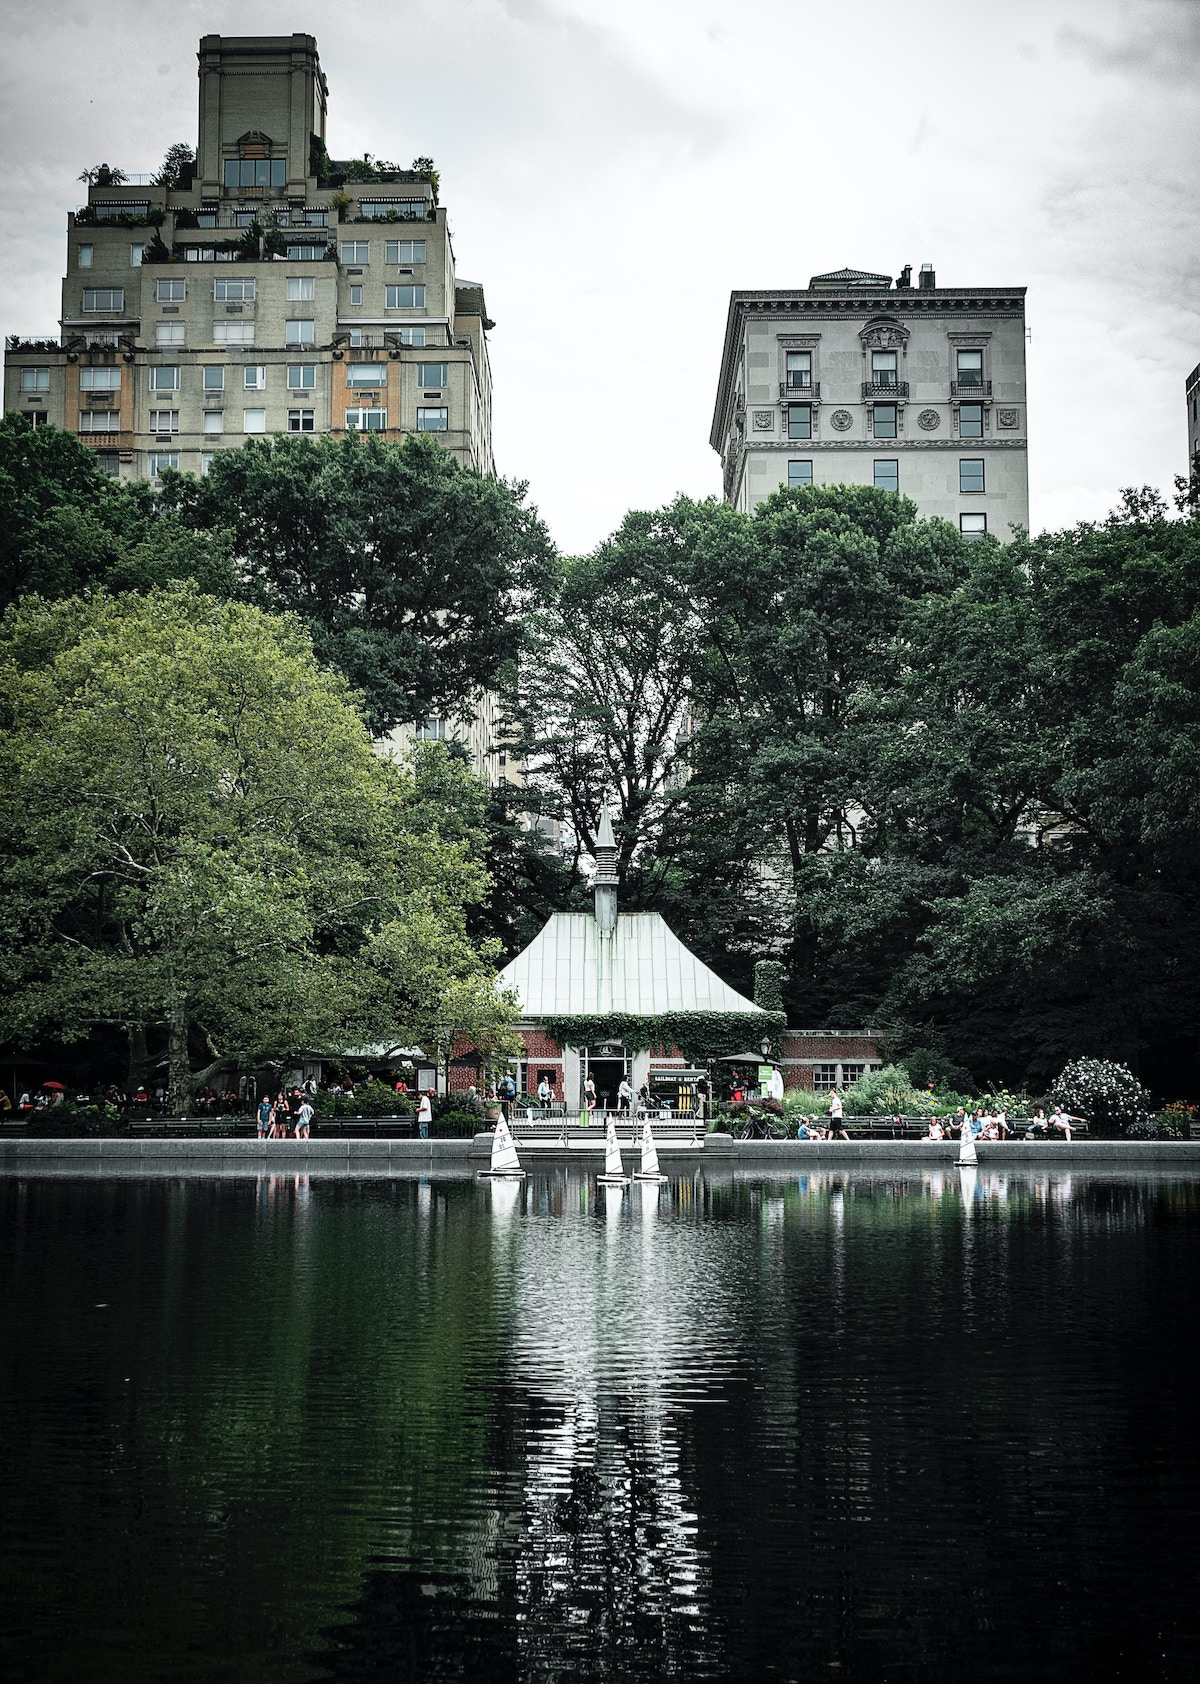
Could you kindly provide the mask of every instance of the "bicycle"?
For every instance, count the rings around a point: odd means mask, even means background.
[[[749,1112],[747,1116],[734,1124],[731,1131],[734,1138],[738,1140],[784,1140],[790,1138],[788,1130],[785,1124],[764,1112]]]

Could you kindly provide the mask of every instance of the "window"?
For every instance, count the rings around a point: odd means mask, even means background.
[[[252,409],[248,408],[243,410],[243,432],[247,434],[266,433],[266,410],[258,408]]]
[[[318,261],[324,259],[327,250],[323,245],[302,244],[289,244],[287,248],[287,257],[289,261]]]
[[[244,390],[265,390],[266,384],[266,368],[262,365],[250,365],[244,367]]]
[[[394,211],[403,219],[425,219],[429,207],[426,200],[420,199],[406,199],[385,201],[359,201],[360,216],[365,219],[388,219]]]
[[[426,340],[426,331],[424,327],[401,327],[399,331],[400,344],[421,348],[425,346]]]
[[[417,409],[417,431],[448,431],[448,411],[446,407],[422,407]]]
[[[41,410],[30,410],[25,412],[26,416],[32,427],[36,429],[39,426],[44,426],[48,424],[48,412]]]
[[[259,219],[259,213],[255,211],[236,211],[234,217],[234,225],[243,229],[252,227]]]
[[[805,389],[812,387],[812,354],[808,352],[788,352],[786,356],[787,383],[788,389]]]
[[[88,269],[93,266],[94,248],[92,244],[84,244],[77,247],[77,263],[79,268]]]
[[[877,350],[872,352],[872,380],[877,387],[893,387],[897,385],[897,352],[893,350]]]
[[[873,411],[874,421],[874,437],[879,438],[897,438],[897,406],[893,404],[876,404]]]
[[[182,346],[185,342],[185,324],[181,322],[156,322],[155,327],[155,343],[159,346]]]
[[[24,392],[44,392],[49,390],[50,382],[50,371],[48,367],[28,367],[21,370],[20,388]],[[84,374],[90,374],[92,370],[84,370]]]
[[[203,389],[206,393],[213,392],[222,392],[224,388],[224,370],[222,366],[211,365],[203,367]]]
[[[290,320],[285,323],[285,345],[315,345],[315,322],[311,320]]]
[[[316,382],[316,365],[290,365],[287,370],[287,385],[289,390],[314,390]]]
[[[291,276],[286,278],[286,301],[290,302],[305,301],[312,301],[315,296],[315,279],[311,276]]]
[[[418,724],[415,730],[415,736],[417,741],[442,741],[446,739],[447,733],[447,721],[443,718],[430,718]]]
[[[812,435],[812,407],[805,404],[792,404],[787,408],[787,436],[791,439],[810,439]]]
[[[112,391],[119,390],[121,385],[121,369],[117,367],[85,367],[80,370],[80,388],[85,391]]]
[[[386,366],[374,363],[347,363],[346,368],[346,382],[348,386],[380,386],[386,382]]]
[[[180,303],[185,301],[186,291],[186,283],[184,279],[171,278],[167,279],[159,278],[156,282],[156,300],[160,303]]]
[[[149,413],[148,431],[159,433],[179,431],[179,410],[156,410],[152,409]]]
[[[107,220],[122,216],[147,217],[149,212],[149,200],[140,202],[111,202],[94,205],[94,209],[97,220]]]
[[[80,433],[106,433],[120,431],[120,419],[118,410],[88,410],[80,413],[79,428]]]
[[[119,337],[115,331],[107,330],[100,330],[85,333],[85,343],[89,349],[99,347],[112,348],[117,346]]]
[[[431,387],[444,387],[447,383],[447,365],[443,363],[424,363],[417,365],[419,385]]]
[[[312,209],[305,211],[304,220],[306,225],[314,227],[328,227],[329,214],[327,210]]]
[[[144,247],[139,243],[135,243],[130,245],[130,257],[129,259],[131,267],[138,267],[142,266],[144,257]]]
[[[983,386],[983,353],[981,349],[958,349],[956,359],[956,377],[960,386]]]
[[[158,478],[166,469],[178,470],[179,464],[179,457],[177,452],[152,452],[147,454],[147,469],[149,477]]]
[[[363,301],[363,289],[361,285],[351,285],[349,290],[350,296],[350,304],[354,306],[361,306]]]
[[[213,322],[213,343],[217,345],[252,345],[255,341],[255,323],[251,321],[222,321]]]
[[[426,263],[426,240],[398,241],[386,241],[385,252],[385,261],[390,264],[407,264]]]
[[[425,308],[425,287],[421,285],[390,285],[385,288],[385,306],[389,309]]]
[[[969,540],[978,540],[987,534],[987,515],[982,512],[960,513],[960,530],[963,537]]]
[[[360,430],[381,431],[386,430],[386,408],[362,408],[360,409],[347,409],[346,414],[346,426],[348,430]]]
[[[113,478],[118,478],[120,471],[120,457],[118,452],[110,451],[96,451],[96,462],[101,471]]]
[[[355,265],[366,265],[369,261],[370,241],[350,241],[341,242],[341,259],[344,264]]]
[[[197,213],[196,220],[196,224],[198,228],[216,228],[218,224],[218,217],[216,211],[202,211]]]
[[[214,299],[218,302],[232,302],[239,303],[254,302],[256,295],[256,283],[254,279],[219,279],[214,281]]]
[[[805,486],[811,486],[813,482],[813,464],[811,460],[795,460],[788,463],[788,487]]]
[[[983,438],[983,404],[965,403],[959,407],[959,433],[961,438]]]
[[[178,366],[152,366],[149,370],[149,390],[154,391],[176,391],[180,389],[180,370]]]
[[[874,461],[874,481],[875,487],[893,493],[898,492],[898,459],[885,459]]]
[[[864,1062],[849,1062],[842,1065],[842,1085],[847,1088],[855,1086],[861,1079],[867,1067]]]
[[[224,186],[228,188],[249,187],[283,187],[286,183],[286,158],[231,158],[224,161]]]
[[[214,453],[210,452],[205,452],[201,454],[201,472],[202,476],[206,476],[211,470],[214,459]]]
[[[959,463],[960,493],[981,493],[985,491],[985,465],[983,459],[961,459]]]
[[[81,308],[86,313],[115,312],[124,311],[124,289],[94,289],[84,288]]]
[[[207,411],[203,417],[203,433],[208,434],[222,434],[224,429],[224,417],[222,411]]]
[[[814,1090],[829,1090],[837,1086],[837,1065],[833,1063],[824,1063],[820,1064],[814,1064],[812,1073]]]
[[[301,432],[310,433],[314,431],[314,420],[315,412],[310,409],[288,409],[288,431],[293,432]]]

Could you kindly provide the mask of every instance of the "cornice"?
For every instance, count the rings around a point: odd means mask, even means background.
[[[885,455],[915,451],[947,451],[976,453],[999,450],[1028,450],[1028,440],[1023,438],[956,439],[849,439],[773,440],[751,436],[744,445],[746,453],[770,452],[783,453],[793,456],[806,456],[813,452],[869,452]]]

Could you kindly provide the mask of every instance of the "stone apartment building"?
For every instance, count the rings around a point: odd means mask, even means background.
[[[1188,473],[1200,452],[1200,364],[1188,375],[1185,386],[1185,395],[1187,415],[1188,460]]]
[[[329,159],[325,145],[328,90],[312,35],[202,38],[199,45],[199,117],[196,159],[170,184],[102,169],[69,222],[59,336],[7,339],[4,407],[75,432],[114,477],[155,480],[164,468],[206,473],[216,453],[273,433],[317,434],[371,431],[394,439],[426,430],[468,467],[492,474],[492,396],[484,289],[457,276],[446,213],[429,172]],[[415,736],[461,738],[476,770],[493,781],[508,774],[496,742],[495,700],[484,696],[472,722],[429,721]],[[394,738],[401,750],[415,733],[403,727]]]
[[[932,266],[925,265],[914,287],[909,265],[894,284],[889,276],[849,269],[812,277],[807,288],[732,293],[710,441],[723,460],[725,498],[733,506],[749,511],[776,489],[788,485],[870,484],[911,497],[923,516],[941,516],[972,538],[991,533],[1005,541],[1028,522],[1024,287],[939,288]]]
[[[483,288],[457,278],[445,213],[426,174],[390,169],[358,181],[371,166],[332,162],[325,152],[326,85],[313,36],[202,38],[199,53],[199,136],[195,169],[170,188],[145,178],[113,184],[102,174],[68,222],[60,336],[53,340],[8,339],[4,405],[77,432],[114,476],[152,479],[165,466],[203,472],[216,452],[263,433],[430,432],[466,465],[491,473],[491,388]]]

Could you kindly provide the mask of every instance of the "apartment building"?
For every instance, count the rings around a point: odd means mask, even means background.
[[[457,277],[444,207],[438,205],[434,173],[330,159],[325,148],[327,88],[313,37],[203,37],[199,49],[199,129],[195,162],[153,179],[100,169],[69,224],[59,337],[7,340],[4,406],[78,433],[113,476],[154,479],[166,467],[204,473],[217,453],[257,435],[429,431],[465,465],[493,472],[487,306],[481,285]]]
[[[1187,414],[1188,472],[1200,452],[1200,364],[1188,375],[1185,385],[1185,397]]]
[[[1005,541],[1028,522],[1024,287],[939,288],[933,268],[925,264],[914,287],[908,265],[898,279],[850,268],[812,277],[806,289],[732,293],[710,441],[722,459],[725,497],[731,505],[748,511],[781,486],[868,484],[913,498],[922,515],[946,518],[972,539],[991,533]]]

